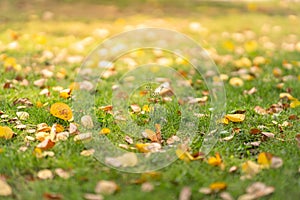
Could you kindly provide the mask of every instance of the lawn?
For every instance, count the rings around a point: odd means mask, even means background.
[[[0,190],[0,199],[160,199],[262,199],[297,199],[300,195],[300,30],[300,3],[278,1],[249,3],[197,1],[138,1],[74,1],[26,1],[0,1]],[[120,55],[111,65],[98,58],[97,47],[104,41],[122,32],[145,27],[165,28],[177,31],[186,35],[205,49],[218,68],[218,75],[208,70],[205,74],[199,74],[191,64],[188,58],[182,58],[172,52],[143,48]],[[207,152],[201,147],[212,125],[220,127],[215,132],[216,144]],[[170,80],[171,88],[165,93],[155,90]],[[213,88],[205,83],[210,79],[213,85],[224,89],[225,93],[214,93]],[[211,118],[214,106],[224,112],[217,118]],[[83,69],[94,62],[98,67],[95,73]],[[115,149],[126,152],[123,157]],[[97,78],[95,82],[89,80],[93,75]],[[106,147],[109,140],[114,148]],[[64,115],[58,112],[63,105]],[[224,97],[217,100],[214,94]],[[185,48],[182,43],[177,48]],[[60,104],[58,109],[53,106]]]

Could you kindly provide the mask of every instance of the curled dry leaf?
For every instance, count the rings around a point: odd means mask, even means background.
[[[70,123],[69,128],[69,132],[72,136],[72,134],[77,134],[79,132],[78,129],[77,125],[74,123]]]
[[[40,149],[45,150],[52,148],[55,144],[55,142],[54,142],[49,139],[46,139],[44,140],[36,146],[36,147]]]
[[[157,143],[138,143],[137,142],[136,147],[140,152],[144,153],[153,152],[157,152],[161,150],[161,144]]]
[[[212,190],[208,187],[203,187],[198,190],[198,191],[203,194],[206,194],[207,195],[212,193]]]
[[[95,194],[88,193],[84,194],[84,197],[83,195],[84,199],[89,200],[103,200],[103,196],[99,194]]]
[[[146,182],[141,185],[141,190],[144,192],[149,192],[153,191],[154,187],[153,184],[149,183],[150,182]]]
[[[261,198],[261,197],[269,195],[275,191],[275,188],[270,186],[266,186],[264,183],[258,182],[256,182],[254,183],[248,187],[247,187],[246,191],[247,193],[239,197],[238,200],[252,200]]]
[[[60,194],[48,193],[44,193],[43,196],[45,200],[59,200],[63,199],[63,196]]]
[[[207,161],[209,165],[216,166],[221,166],[223,163],[221,157],[219,153],[215,153],[215,156],[209,157],[208,161]]]
[[[125,141],[129,144],[133,144],[133,139],[130,137],[126,135],[125,137]]]
[[[81,141],[88,140],[92,138],[92,133],[83,133],[79,134],[74,137],[74,141]]]
[[[243,163],[241,169],[242,167],[242,172],[247,176],[244,178],[251,178],[260,172],[260,166],[254,162],[249,160],[250,161],[247,161]]]
[[[27,98],[20,98],[16,99],[13,103],[13,105],[15,105],[19,104],[29,106],[33,106],[32,102]]]
[[[84,127],[88,129],[90,129],[94,127],[93,121],[91,116],[87,115],[83,116],[81,119],[81,123],[83,126]]]
[[[118,185],[114,182],[112,181],[102,180],[98,182],[95,188],[95,192],[98,193],[108,195],[110,195],[114,193],[119,189]]]
[[[58,169],[55,169],[55,173],[60,177],[64,179],[66,179],[70,178],[71,175],[70,172],[64,170],[60,168],[56,168]]]
[[[261,134],[269,138],[274,138],[274,134],[269,132],[261,132]]]
[[[0,138],[9,139],[11,139],[13,137],[14,133],[9,127],[6,126],[2,127],[4,126],[0,126]]]
[[[233,200],[234,198],[229,194],[231,193],[225,192],[221,192],[220,195],[219,195],[222,200]]]
[[[25,112],[17,112],[16,114],[19,119],[22,120],[27,120],[29,117],[29,113]]]
[[[236,172],[238,169],[238,167],[236,166],[232,166],[231,168],[230,166],[229,173],[231,173]]]
[[[86,156],[90,156],[94,154],[95,152],[95,150],[94,149],[91,149],[87,150],[83,150],[80,154],[80,155],[88,157]]]
[[[53,174],[51,170],[47,169],[43,169],[45,170],[41,170],[37,173],[37,177],[40,179],[45,179],[43,180],[48,179],[52,179],[53,178]]]
[[[251,95],[257,92],[257,89],[254,87],[249,90],[244,90],[243,92],[244,96],[246,94]]]
[[[0,196],[10,196],[12,193],[12,189],[9,184],[6,184],[8,183],[4,180],[0,179]]]
[[[141,110],[140,106],[136,104],[132,104],[130,107],[134,113],[138,113],[142,111]]]
[[[145,138],[149,139],[153,142],[158,142],[158,139],[155,132],[149,129],[146,129],[146,130],[142,132],[142,134]]]
[[[297,134],[295,137],[296,140],[298,144],[299,149],[300,147],[300,134]]]
[[[254,109],[255,112],[260,115],[266,115],[267,113],[267,111],[261,107],[260,106],[256,106]]]
[[[179,196],[179,200],[189,200],[191,199],[192,191],[191,193],[191,188],[186,186],[187,187],[183,187],[181,191]]]
[[[66,120],[71,120],[73,117],[72,111],[70,107],[66,104],[62,103],[56,103],[52,105],[50,109],[50,113],[54,116],[61,119]]]

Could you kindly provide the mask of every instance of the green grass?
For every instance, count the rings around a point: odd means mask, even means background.
[[[43,199],[43,193],[55,193],[63,195],[64,199],[83,199],[84,193],[93,193],[98,180],[114,180],[121,189],[115,194],[104,197],[108,199],[177,199],[182,188],[188,185],[192,190],[192,199],[220,199],[219,194],[205,195],[198,192],[199,187],[208,187],[211,183],[220,181],[228,183],[227,191],[236,199],[245,192],[247,186],[256,181],[260,181],[275,188],[275,193],[261,199],[295,199],[299,196],[300,176],[298,170],[300,166],[300,152],[294,136],[300,131],[299,120],[290,120],[288,116],[295,115],[300,116],[300,107],[286,109],[278,115],[259,115],[252,110],[258,105],[266,109],[280,101],[279,94],[288,90],[295,97],[300,99],[300,67],[299,51],[288,51],[280,46],[284,42],[296,43],[300,41],[299,18],[293,19],[288,15],[295,13],[296,7],[282,7],[278,5],[273,9],[267,4],[258,5],[258,11],[246,11],[248,6],[227,5],[207,3],[194,7],[185,6],[181,14],[167,13],[156,16],[147,12],[136,14],[134,8],[116,1],[116,6],[126,9],[123,14],[118,13],[116,17],[94,18],[98,13],[87,13],[87,17],[69,17],[59,9],[53,19],[45,22],[40,17],[45,8],[41,4],[29,11],[25,10],[23,20],[10,11],[15,12],[19,10],[13,5],[3,12],[7,20],[0,24],[0,56],[14,57],[22,67],[22,71],[6,70],[2,60],[0,60],[0,109],[11,118],[16,117],[17,105],[13,105],[14,100],[22,97],[30,99],[35,106],[24,109],[31,117],[23,123],[33,127],[37,124],[44,122],[51,125],[58,122],[67,128],[69,123],[52,116],[49,111],[50,105],[56,102],[64,102],[72,107],[72,100],[59,97],[59,93],[52,90],[53,85],[67,88],[76,79],[76,71],[82,63],[67,63],[67,56],[76,55],[85,56],[99,44],[103,39],[92,34],[96,28],[106,28],[113,35],[122,32],[125,26],[143,24],[174,29],[186,34],[208,49],[215,49],[219,56],[232,55],[232,61],[244,56],[253,59],[257,56],[264,56],[269,62],[260,66],[262,73],[252,80],[245,80],[243,87],[233,87],[226,80],[224,83],[226,91],[226,113],[231,113],[237,110],[246,110],[246,119],[241,123],[230,123],[224,126],[224,132],[221,137],[229,136],[235,128],[240,128],[240,132],[230,141],[218,142],[206,158],[219,152],[225,164],[225,170],[211,166],[205,161],[192,161],[188,163],[178,160],[166,167],[157,171],[158,175],[154,176],[145,174],[125,173],[107,167],[92,157],[81,156],[80,152],[86,148],[85,144],[73,141],[73,137],[59,142],[49,151],[55,152],[55,157],[37,158],[32,154],[38,142],[30,142],[28,148],[24,153],[18,150],[27,143],[23,140],[28,134],[24,131],[16,129],[13,124],[0,119],[0,125],[11,127],[17,136],[9,140],[0,139],[0,176],[4,176],[13,190],[13,195],[1,199]],[[231,166],[239,166],[247,160],[255,161],[260,152],[268,152],[282,158],[284,163],[280,169],[264,169],[250,180],[241,180],[241,169],[234,173],[227,172]],[[98,84],[95,103],[96,107],[110,104],[111,88],[126,71],[122,58],[115,63],[118,74]],[[226,38],[224,32],[231,34],[238,32],[245,35],[247,29],[256,33],[253,39],[259,45],[256,51],[239,54],[223,46],[224,41],[232,41],[236,47],[243,47],[244,42],[238,42],[231,38]],[[113,131],[108,137],[114,144],[125,143],[122,139],[126,133],[122,132],[111,115],[97,110],[96,115],[100,126],[109,128]],[[174,115],[179,107],[175,102],[165,105],[169,112],[167,116],[168,122],[163,128],[163,136],[165,140],[178,129],[178,115]],[[66,180],[56,176],[51,180],[41,180],[37,178],[37,172],[42,169],[49,169],[53,171],[57,168],[73,171],[73,176]],[[206,86],[197,82],[201,77],[191,73],[191,66],[173,63],[172,68],[185,72],[192,81],[195,94],[201,97]],[[209,124],[209,117],[199,118],[198,130],[199,134],[190,141],[191,152],[197,152]],[[55,75],[48,80],[45,86],[52,92],[49,97],[39,95],[41,89],[33,85],[33,81],[42,78],[40,71],[46,68],[52,70]],[[275,138],[269,138],[261,143],[259,147],[248,147],[245,143],[261,140],[261,135],[251,135],[249,129],[264,125],[263,131],[275,133]],[[232,73],[238,70],[232,62],[223,62],[214,56],[221,73],[233,77]],[[15,85],[10,89],[3,89],[4,82],[21,77],[30,81],[28,86]],[[133,57],[138,64],[153,62],[158,58],[148,51],[141,56]],[[41,58],[45,49],[57,55],[63,52],[62,48],[66,50],[66,58],[56,61],[52,58]],[[11,29],[15,31],[21,36],[18,40],[19,49],[7,49],[6,46],[13,41],[10,36]],[[148,193],[141,191],[141,185],[133,183],[140,179],[146,180],[154,185],[154,190]],[[93,42],[88,44],[79,52],[71,46],[87,37],[93,37]],[[207,28],[207,32],[195,33],[189,29],[189,23],[195,21]],[[135,95],[131,95],[128,102],[143,105],[147,104],[147,97],[139,98],[137,89]],[[268,50],[264,49],[262,39],[264,35],[277,46]],[[145,120],[150,116],[146,115],[132,115],[133,120],[146,127]],[[283,77],[293,75],[294,79],[286,81],[282,89],[278,89],[276,85],[282,82]],[[287,120],[293,126],[283,127],[283,131],[271,121],[277,121],[280,125]],[[200,107],[199,113],[209,114],[210,103]],[[244,95],[242,91],[250,89],[255,86],[258,91],[252,95]],[[66,78],[60,79],[55,76],[61,69],[66,69]],[[274,77],[272,70],[278,66],[282,71],[282,76]],[[281,64],[285,61],[293,64],[293,69],[287,69]],[[37,35],[45,37],[46,42],[42,44],[38,43]],[[36,106],[36,102],[49,103],[41,109]],[[262,26],[267,24],[270,28],[269,32],[262,32]],[[146,142],[146,140],[133,137],[135,142]],[[166,53],[162,56],[175,60],[170,54]],[[37,14],[38,18],[34,20],[30,14]],[[296,41],[291,40],[291,34],[295,35]],[[281,30],[276,32],[275,26],[280,26]],[[166,5],[164,0],[159,5]],[[282,10],[278,15],[275,10]],[[229,15],[219,15],[224,12]],[[26,66],[32,69],[26,71]],[[61,3],[65,6],[71,5]]]

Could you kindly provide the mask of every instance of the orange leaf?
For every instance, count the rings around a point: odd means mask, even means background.
[[[62,103],[56,103],[52,105],[50,109],[50,113],[54,116],[61,119],[66,120],[71,120],[73,117],[72,111],[70,107],[66,104]]]
[[[217,191],[223,190],[227,188],[227,184],[223,182],[214,182],[216,183],[212,183],[209,187],[212,191],[219,192]]]
[[[222,164],[222,160],[219,153],[217,153],[216,152],[215,157],[210,157],[208,160],[208,164],[214,166],[221,166]]]

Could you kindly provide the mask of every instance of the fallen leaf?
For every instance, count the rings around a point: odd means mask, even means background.
[[[37,177],[40,179],[44,179],[42,180],[48,179],[52,179],[53,178],[53,174],[51,170],[47,169],[43,169],[45,170],[41,170],[37,173]]]
[[[12,195],[12,189],[8,183],[4,180],[0,179],[0,196],[8,196]]]
[[[270,186],[266,186],[264,183],[258,182],[256,182],[251,185],[247,187],[246,191],[247,193],[239,197],[238,200],[251,200],[258,199],[264,196],[266,196],[274,192],[275,190],[275,188]]]
[[[86,115],[82,117],[81,118],[81,123],[83,126],[84,127],[88,129],[90,129],[94,127],[93,121],[91,116],[87,115]]]
[[[290,105],[291,108],[295,108],[299,106],[300,106],[300,101],[299,100],[295,100],[291,102]]]
[[[67,104],[63,103],[56,103],[52,105],[50,109],[50,113],[54,116],[61,119],[66,120],[71,120],[73,117],[72,111],[70,107]]]
[[[81,141],[88,140],[92,138],[92,133],[83,133],[79,134],[74,137],[74,141]]]
[[[59,200],[63,199],[63,196],[60,194],[46,193],[43,194],[44,199],[49,200]]]
[[[89,200],[103,200],[103,196],[99,194],[95,194],[88,193],[84,194],[84,197],[83,195],[84,199]]]
[[[181,191],[179,196],[179,200],[190,200],[191,199],[192,193],[190,187],[183,187]]]
[[[229,173],[232,173],[238,170],[238,167],[236,166],[232,166],[231,168],[230,166]]]
[[[125,141],[129,144],[133,144],[133,139],[130,137],[126,135],[125,137]]]
[[[229,194],[231,193],[225,192],[221,192],[220,195],[219,195],[222,200],[233,200],[234,198]]]
[[[29,113],[25,112],[17,112],[16,114],[19,119],[22,120],[27,120],[29,117]]]
[[[300,134],[297,134],[295,137],[296,140],[298,144],[299,149],[300,147]]]
[[[142,184],[141,187],[142,192],[149,192],[153,191],[154,187],[153,184],[149,183],[150,182],[146,182]]]
[[[27,98],[20,98],[16,99],[13,103],[13,105],[15,105],[19,104],[29,106],[33,106],[33,103]]]
[[[261,132],[261,134],[269,138],[274,138],[275,135],[273,133],[267,132]]]
[[[0,126],[0,138],[11,139],[13,137],[14,133],[9,127],[6,126],[2,127],[4,126]]]
[[[161,150],[161,144],[157,143],[138,143],[137,142],[136,147],[140,152],[144,153],[153,152],[157,152]]]
[[[254,87],[249,90],[244,90],[243,92],[244,96],[246,94],[251,95],[257,92],[257,89]]]
[[[271,163],[270,167],[273,168],[280,168],[283,164],[283,160],[279,157],[273,156],[271,159]]]
[[[255,112],[260,115],[266,115],[267,113],[267,111],[261,107],[260,106],[256,106],[254,109]]]
[[[105,194],[106,195],[110,195],[116,192],[118,189],[119,188],[117,184],[114,182],[112,181],[102,180],[98,182],[95,189],[95,193]]]
[[[212,183],[209,187],[213,192],[219,192],[221,190],[225,190],[227,188],[227,184],[223,182],[214,182],[216,183]]]
[[[146,130],[142,132],[142,134],[145,138],[149,139],[153,142],[158,142],[158,139],[155,132],[149,129],[146,129]]]
[[[235,122],[240,122],[244,121],[245,117],[245,114],[229,114],[225,115],[225,117],[226,118],[230,121]]]
[[[95,150],[94,149],[91,149],[87,150],[83,150],[80,154],[80,155],[88,157],[86,156],[90,156],[94,154],[95,152]]]
[[[282,99],[283,98],[288,98],[286,99],[291,100],[294,101],[298,99],[294,98],[291,94],[287,93],[280,93],[279,97]]]
[[[272,154],[264,152],[262,154],[261,152],[258,156],[257,162],[263,167],[261,168],[269,168],[271,164]]]
[[[55,142],[54,142],[49,139],[45,139],[45,140],[38,144],[36,147],[40,149],[45,150],[52,148],[55,144]]]
[[[209,165],[216,166],[221,166],[223,163],[221,157],[219,153],[215,153],[215,156],[209,157],[208,162]]]
[[[249,160],[250,161],[247,161],[243,163],[241,169],[242,167],[242,172],[247,175],[246,178],[252,178],[252,177],[260,172],[260,166],[254,162]]]
[[[229,80],[229,84],[235,87],[239,87],[244,85],[244,83],[242,79],[237,77],[234,77]]]
[[[70,178],[71,175],[70,172],[64,170],[60,168],[56,168],[58,169],[55,169],[55,173],[60,177],[64,179],[66,179]]]
[[[131,106],[130,104],[130,107],[134,113],[138,113],[142,111],[141,110],[140,106],[136,104],[132,104]]]
[[[201,188],[197,191],[203,194],[206,194],[207,195],[212,193],[212,190],[210,188],[206,187],[203,187]]]
[[[103,128],[100,130],[100,134],[109,134],[111,132],[109,128]]]

